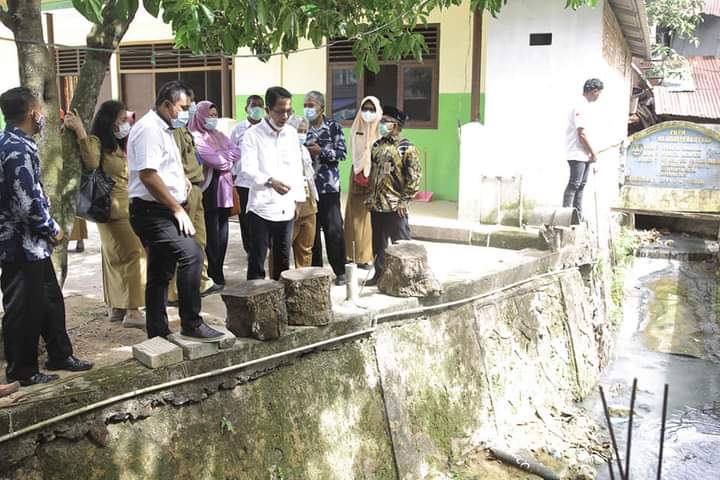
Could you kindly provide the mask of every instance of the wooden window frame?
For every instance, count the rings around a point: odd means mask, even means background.
[[[382,61],[379,65],[394,65],[398,67],[397,80],[397,93],[398,103],[403,102],[397,107],[404,111],[404,95],[405,91],[404,78],[404,67],[432,67],[432,75],[430,121],[416,121],[410,118],[404,127],[408,129],[438,129],[439,77],[440,53],[440,41],[441,35],[440,24],[432,23],[426,26],[437,28],[437,51],[434,59],[423,59],[423,63],[412,60],[402,60],[398,62]],[[339,69],[355,68],[357,62],[330,62],[330,48],[326,52],[327,75],[326,82],[326,90],[327,94],[326,105],[332,105],[333,93],[332,89],[333,71]],[[357,101],[360,102],[365,96],[364,73],[357,78]],[[344,120],[340,122],[343,127],[348,127],[352,126],[352,120]],[[331,116],[333,112],[326,112]]]
[[[184,67],[164,67],[142,68],[138,69],[121,67],[121,51],[122,47],[145,47],[157,45],[173,45],[173,41],[137,41],[123,42],[116,51],[116,64],[118,92],[120,98],[124,98],[122,74],[135,74],[139,73],[152,74],[153,87],[152,88],[153,92],[157,92],[157,87],[156,74],[162,73],[203,72],[209,72],[214,71],[221,72],[221,99],[223,112],[223,116],[227,118],[235,118],[235,86],[234,77],[235,61],[234,57],[227,58],[225,62],[221,61],[221,65]],[[223,78],[228,74],[229,85],[224,85]],[[229,87],[227,92],[224,87]],[[205,80],[207,87],[207,76]],[[226,64],[225,68],[222,63]]]

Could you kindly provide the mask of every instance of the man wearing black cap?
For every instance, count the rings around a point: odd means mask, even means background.
[[[389,241],[410,240],[410,231],[408,219],[408,205],[420,189],[421,171],[417,149],[407,139],[400,136],[408,116],[393,106],[383,106],[383,119],[379,126],[381,137],[374,145],[372,149],[368,196],[366,203],[371,214],[373,252],[376,258],[374,263],[375,274],[365,285],[375,285],[381,275],[384,264],[384,253]]]

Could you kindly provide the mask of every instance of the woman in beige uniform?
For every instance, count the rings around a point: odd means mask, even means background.
[[[380,138],[378,129],[383,113],[380,102],[375,96],[367,96],[362,101],[360,110],[357,114],[352,125],[349,139],[352,155],[352,167],[350,172],[349,191],[346,205],[344,229],[344,235],[346,246],[346,255],[350,262],[357,262],[361,268],[369,268],[369,264],[373,261],[372,238],[372,232],[370,214],[364,203],[367,198],[371,151],[374,142]]]
[[[146,262],[145,252],[139,239],[132,230],[129,221],[128,182],[128,168],[125,148],[130,128],[127,117],[127,109],[120,103],[112,100],[102,103],[95,117],[89,137],[76,111],[67,113],[65,119],[65,126],[75,131],[83,163],[86,169],[93,169],[99,167],[102,154],[102,168],[115,182],[111,195],[111,208],[110,219],[107,223],[97,224],[101,240],[103,286],[105,302],[110,308],[109,317],[111,321],[123,321],[123,326],[144,328],[145,322],[144,315],[139,309],[145,305]]]

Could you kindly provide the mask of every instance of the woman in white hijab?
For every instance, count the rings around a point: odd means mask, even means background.
[[[372,235],[370,213],[364,203],[367,198],[367,188],[371,162],[371,152],[373,144],[380,138],[378,128],[383,114],[380,102],[375,96],[369,96],[362,99],[361,108],[353,122],[350,135],[350,143],[352,155],[352,166],[349,185],[349,192],[346,205],[344,232],[348,261],[355,261],[361,268],[368,268],[373,260]]]

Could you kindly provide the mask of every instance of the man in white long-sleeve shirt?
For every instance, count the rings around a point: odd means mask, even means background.
[[[265,279],[265,270],[264,266],[268,248],[272,248],[273,255],[272,276],[277,280],[282,272],[288,269],[292,242],[292,232],[296,201],[303,201],[305,194],[302,162],[296,130],[286,123],[292,113],[292,98],[290,92],[281,87],[270,87],[266,93],[265,100],[267,115],[263,121],[245,132],[242,147],[242,173],[251,180],[247,210],[251,236],[247,275],[248,280]]]

